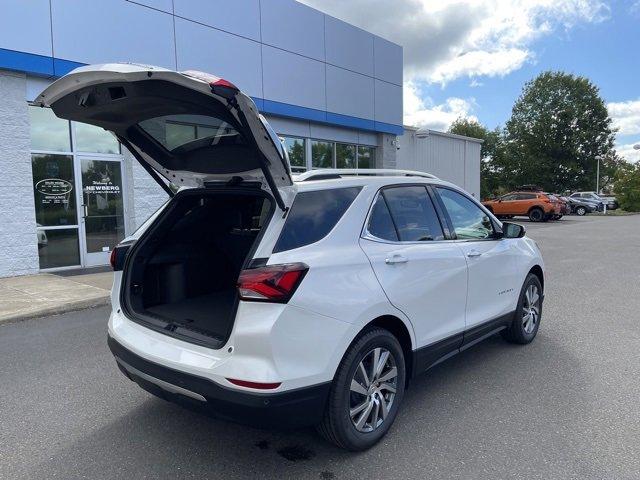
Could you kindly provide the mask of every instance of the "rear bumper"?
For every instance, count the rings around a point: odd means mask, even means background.
[[[278,393],[254,393],[234,390],[220,385],[208,379],[166,367],[143,358],[127,349],[108,335],[108,345],[116,359],[120,369],[127,377],[149,392],[167,400],[197,408],[220,418],[236,422],[264,428],[298,428],[317,424],[321,421],[331,384],[330,382]]]

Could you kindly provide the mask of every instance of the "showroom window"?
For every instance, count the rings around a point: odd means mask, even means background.
[[[283,145],[287,151],[292,172],[302,172],[306,171],[306,142],[304,138],[283,136],[281,137]]]
[[[374,168],[375,164],[375,148],[368,146],[358,146],[357,151],[357,168]]]
[[[356,168],[356,145],[337,143],[336,146],[336,168]]]
[[[280,134],[279,137],[287,150],[291,167],[292,173],[301,173],[309,169],[330,168],[373,168],[375,164],[375,147],[369,146],[345,143],[336,143],[324,140],[290,136]]]
[[[112,134],[98,127],[57,118],[51,109],[29,105],[30,122],[32,171],[39,263],[41,269],[58,268],[107,263],[109,251],[124,237],[123,183],[121,165],[120,144]]]
[[[334,144],[335,143],[315,140],[311,140],[311,150],[312,168],[332,168],[334,165]]]

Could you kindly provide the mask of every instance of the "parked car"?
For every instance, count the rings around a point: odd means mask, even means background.
[[[583,216],[594,211],[598,211],[598,206],[593,203],[584,201],[580,198],[568,197],[563,197],[568,203],[571,209],[571,213],[575,214],[579,216]]]
[[[566,198],[558,194],[549,194],[550,199],[555,199],[559,206],[560,212],[553,215],[552,219],[556,220],[560,220],[564,215],[568,215],[572,213],[572,210],[570,205]]]
[[[499,331],[510,342],[525,344],[534,340],[541,321],[544,280],[542,258],[535,242],[525,235],[524,226],[501,222],[464,190],[425,173],[379,170],[312,170],[293,179],[285,150],[250,98],[226,80],[198,72],[176,72],[149,66],[112,64],[78,68],[50,85],[36,100],[40,106],[50,106],[58,117],[110,129],[164,189],[170,181],[183,187],[176,193],[167,187],[171,200],[111,253],[114,280],[107,342],[123,375],[163,399],[202,406],[222,417],[258,425],[275,427],[315,425],[324,437],[347,450],[363,450],[375,444],[390,428],[401,406],[406,385],[417,374]],[[171,135],[175,125],[208,126],[201,138]]]
[[[482,204],[498,217],[512,218],[514,216],[528,216],[531,222],[547,221],[557,215],[561,215],[561,207],[556,197],[542,192],[523,191],[521,192],[512,192],[492,200],[484,201]]]
[[[615,196],[607,195],[599,195],[602,200],[607,203],[607,209],[614,210],[618,208],[619,208],[619,203],[616,198]]]
[[[599,206],[599,211],[603,211],[605,204],[607,207],[607,209],[614,209],[618,208],[618,203],[615,199],[611,200],[605,199],[601,197],[595,192],[590,191],[588,192],[575,192],[571,194],[571,197],[585,201],[595,203]]]

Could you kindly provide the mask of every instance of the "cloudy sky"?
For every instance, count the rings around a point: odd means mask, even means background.
[[[444,130],[459,116],[475,118],[491,128],[504,124],[524,83],[545,69],[561,70],[586,76],[598,85],[618,129],[618,151],[631,161],[640,160],[640,152],[631,147],[640,141],[640,0],[299,0],[304,3],[398,43],[404,47],[404,123]]]

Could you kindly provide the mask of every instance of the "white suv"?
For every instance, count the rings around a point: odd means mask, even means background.
[[[543,296],[543,261],[536,245],[518,224],[502,223],[460,188],[427,174],[398,171],[314,171],[292,178],[285,150],[252,101],[229,82],[200,72],[175,72],[143,65],[112,64],[79,68],[48,87],[37,99],[60,117],[93,124],[111,131],[173,198],[113,251],[114,281],[107,341],[123,374],[150,392],[168,400],[204,407],[222,417],[258,425],[282,427],[313,425],[330,441],[350,450],[368,449],[387,432],[397,415],[408,380],[443,360],[500,331],[509,342],[530,343],[539,329]]]

